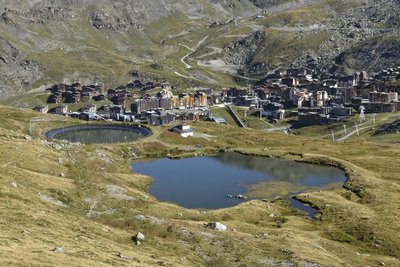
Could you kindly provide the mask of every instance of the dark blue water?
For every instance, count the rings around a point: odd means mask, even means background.
[[[83,129],[85,130],[72,131],[68,131],[57,135],[53,138],[60,140],[65,140],[70,142],[91,143],[95,143],[99,144],[106,143],[113,143],[130,142],[138,140],[142,136],[138,133],[133,131],[121,129]]]
[[[294,198],[290,198],[289,200],[290,202],[289,207],[290,207],[301,210],[306,213],[307,216],[310,217],[315,217],[318,211],[312,207],[306,204],[305,204]]]
[[[132,163],[132,172],[152,176],[152,182],[150,186],[150,193],[160,201],[172,202],[187,208],[201,208],[214,209],[235,206],[243,200],[225,197],[227,195],[246,194],[246,185],[253,184],[262,181],[282,181],[314,188],[337,182],[346,182],[346,177],[344,172],[336,168],[295,162],[291,161],[261,157],[248,156],[232,152],[228,152],[216,156],[192,158],[174,160],[163,158],[161,159]]]
[[[125,125],[98,124],[96,125],[84,125],[67,127],[58,129],[54,129],[46,133],[46,137],[49,139],[65,140],[70,142],[91,143],[101,144],[108,143],[120,143],[137,141],[138,139],[146,137],[152,133],[148,129],[141,127]]]

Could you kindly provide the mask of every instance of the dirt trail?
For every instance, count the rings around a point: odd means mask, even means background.
[[[195,52],[197,51],[197,50],[201,45],[203,43],[210,37],[208,35],[201,40],[199,41],[195,47],[191,48],[187,46],[180,43],[178,45],[183,47],[189,50],[190,52],[188,53],[179,60],[185,65],[185,66],[188,70],[189,69],[193,67],[186,62],[185,63],[185,59]]]
[[[189,46],[179,43],[178,45],[185,48],[189,50],[189,53],[186,54],[179,60],[185,65],[186,69],[190,69],[193,67],[184,60],[196,51],[209,37],[210,36],[206,36],[201,40],[192,48],[189,47]],[[193,80],[200,81],[200,80],[194,77],[187,76],[180,73],[171,68],[172,72],[178,76],[184,78]]]
[[[222,48],[212,47],[207,46],[208,47],[206,48],[213,49],[213,51],[206,53],[200,56],[193,58],[195,59],[199,59],[209,56],[220,53],[224,50]]]

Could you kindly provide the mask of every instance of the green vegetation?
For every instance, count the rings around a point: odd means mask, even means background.
[[[293,27],[294,26],[309,26],[323,22],[329,19],[331,19],[331,15],[324,9],[324,5],[319,4],[309,6],[295,9],[291,9],[283,11],[278,13],[272,14],[261,20],[262,24],[268,27],[277,26]]]
[[[237,115],[246,126],[247,127],[260,130],[265,129],[269,129],[274,127],[274,125],[268,122],[268,120],[264,117],[261,119],[259,115],[259,111],[251,109],[249,109],[245,107],[232,107],[234,111],[235,111]]]
[[[284,63],[291,59],[295,59],[300,54],[304,51],[311,50],[317,50],[321,43],[330,38],[331,34],[328,32],[308,32],[300,34],[296,32],[290,32],[283,30],[279,30],[271,28],[266,30],[266,42],[269,48],[267,53],[258,55],[263,58],[257,58],[257,60],[265,60],[276,66],[284,65]]]
[[[343,123],[353,132],[358,115],[336,124],[295,128],[293,134],[264,131],[275,126],[280,127],[292,123],[292,117],[273,125],[257,116],[257,111],[234,108],[247,127],[240,130],[226,108],[212,107],[212,115],[225,118],[229,125],[219,125],[209,122],[190,122],[197,138],[183,138],[169,131],[170,126],[152,127],[152,136],[134,143],[106,145],[84,145],[44,140],[44,133],[50,129],[85,123],[65,117],[39,114],[29,110],[0,106],[0,266],[265,266],[289,263],[300,266],[303,261],[321,266],[400,266],[400,242],[398,238],[400,209],[399,195],[400,191],[400,143],[398,134],[373,135],[375,128],[397,118],[399,114],[378,114],[376,123],[367,122],[360,131],[342,142],[331,142],[331,131],[338,138],[343,137]],[[40,25],[22,23],[21,34],[13,34],[12,27],[0,29],[2,37],[12,42],[27,59],[39,62],[44,77],[32,86],[62,82],[101,80],[111,87],[127,83],[133,70],[159,81],[170,81],[181,93],[196,84],[217,88],[240,85],[239,81],[222,72],[199,66],[197,60],[223,59],[237,50],[224,48],[258,30],[263,31],[265,38],[251,57],[251,63],[266,62],[269,68],[291,63],[306,51],[316,51],[332,37],[332,32],[314,29],[315,24],[336,27],[342,18],[332,20],[333,12],[347,10],[361,1],[330,1],[296,9],[279,11],[261,18],[240,18],[244,1],[234,1],[230,8],[236,8],[238,20],[228,23],[225,15],[211,4],[205,11],[212,17],[189,18],[180,11],[146,25],[143,30],[126,30],[96,29],[90,25],[87,10],[77,11],[78,18],[67,23],[57,22]],[[131,164],[144,158],[155,157],[177,158],[211,154],[226,150],[235,150],[244,153],[339,167],[345,171],[349,179],[345,185],[321,190],[313,190],[297,195],[298,199],[316,208],[319,213],[315,219],[306,218],[303,213],[289,208],[285,199],[272,200],[272,196],[302,189],[282,183],[261,183],[249,186],[249,196],[265,200],[252,200],[231,208],[216,210],[188,210],[170,203],[159,202],[147,192],[152,178],[131,172]],[[2,104],[32,107],[45,102],[48,94],[35,92],[1,100]],[[218,221],[228,226],[225,233],[204,228],[204,223]],[[147,237],[141,246],[136,246],[131,238],[140,231]],[[395,40],[397,32],[381,34],[379,44]],[[56,255],[52,250],[56,247],[64,247],[65,253]],[[78,110],[84,103],[69,105],[71,110]],[[192,67],[184,66],[181,59],[197,47],[184,61]],[[220,26],[208,27],[215,20],[222,22]]]
[[[38,105],[47,105],[50,111],[54,107],[62,105],[62,104],[47,103],[47,99],[51,94],[47,92],[42,93],[28,93],[10,97],[0,100],[0,104],[14,106],[18,107],[33,108]],[[95,104],[98,108],[102,106],[112,104],[112,102],[108,100],[102,101],[96,101],[92,99],[92,100],[86,102],[72,103],[62,103],[68,106],[68,111],[77,111],[82,108],[89,104]],[[129,108],[132,101],[130,101],[127,104]]]
[[[237,126],[237,124],[230,113],[229,113],[227,108],[225,107],[212,107],[210,110],[213,116],[216,117],[220,117],[224,118],[227,124],[233,126]]]
[[[344,120],[339,122],[326,125],[317,125],[300,127],[300,125],[296,125],[296,121],[291,121],[293,118],[285,120],[289,123],[294,124],[293,133],[299,135],[317,137],[327,139],[332,139],[332,130],[334,133],[335,139],[340,138],[346,135],[344,131],[344,124],[346,127],[347,134],[356,130],[356,125],[358,125],[360,136],[364,138],[371,137],[376,127],[381,124],[389,122],[398,118],[400,114],[398,111],[394,113],[379,113],[375,114],[375,125],[373,122],[373,118],[371,114],[365,114],[367,120],[360,122],[359,114],[349,117]],[[354,138],[358,135],[354,134],[352,138]]]
[[[205,122],[191,123],[193,129],[205,137],[184,139],[168,131],[169,126],[152,128],[154,135],[137,143],[106,145],[78,145],[56,142],[43,142],[43,133],[50,128],[79,123],[67,118],[43,115],[48,121],[33,123],[33,137],[28,136],[29,120],[38,116],[34,112],[0,106],[0,150],[0,200],[2,212],[0,222],[8,227],[1,227],[0,257],[2,265],[34,266],[51,265],[71,265],[89,266],[132,265],[151,266],[165,264],[174,266],[231,265],[237,262],[251,266],[261,265],[266,262],[288,261],[298,263],[303,260],[321,265],[344,266],[372,266],[384,263],[389,266],[399,266],[400,242],[395,234],[400,228],[392,222],[400,215],[398,197],[400,188],[398,179],[400,147],[393,136],[368,137],[366,142],[360,142],[364,136],[354,137],[342,143],[302,136],[286,135]],[[284,200],[271,200],[268,193],[271,189],[286,191],[284,184],[255,185],[254,196],[270,199],[266,202],[255,200],[227,209],[202,211],[185,209],[172,204],[158,202],[147,193],[150,177],[130,173],[129,164],[138,157],[151,157],[165,155],[176,157],[213,153],[230,148],[247,153],[336,166],[345,170],[349,178],[344,188],[335,188],[322,191],[312,191],[296,196],[321,211],[317,220],[305,219],[302,214],[289,208]],[[203,228],[203,222],[219,221],[227,225],[228,232],[216,232]],[[139,231],[145,234],[147,240],[140,246],[133,245],[131,237]],[[66,207],[57,206],[43,199],[43,195],[62,202]],[[62,246],[66,253],[57,255],[50,251],[57,246]]]

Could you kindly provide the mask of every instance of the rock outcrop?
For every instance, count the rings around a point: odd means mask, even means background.
[[[199,56],[203,56],[198,65],[215,71],[258,79],[274,68],[284,66],[289,67],[316,66],[344,72],[379,69],[383,66],[388,67],[399,63],[400,7],[399,2],[394,0],[332,1],[310,0],[295,1],[285,0],[228,0],[222,1],[178,0],[119,0],[115,1],[99,0],[52,0],[14,1],[0,0],[0,6],[7,7],[0,11],[0,96],[18,94],[34,87],[53,82],[72,82],[79,81],[87,83],[102,81],[111,86],[122,84],[121,78],[128,80],[133,69],[143,65],[156,67],[157,77],[175,75],[188,82],[193,81],[209,84],[218,84],[218,79],[196,69],[183,74],[171,69],[170,62],[163,60],[173,57],[183,48],[176,45],[183,38],[192,41],[196,51],[205,48],[206,53],[186,57],[186,61],[190,62]],[[204,39],[198,47],[195,44]],[[181,64],[178,56],[176,64]],[[176,38],[176,42],[168,41]]]

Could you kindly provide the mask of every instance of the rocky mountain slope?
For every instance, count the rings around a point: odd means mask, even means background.
[[[178,85],[200,84],[228,86],[236,83],[238,77],[249,76],[256,81],[267,72],[279,66],[313,66],[318,65],[347,72],[363,69],[374,70],[399,63],[399,0],[359,0],[345,1],[315,0],[230,0],[220,1],[206,0],[164,1],[140,0],[97,1],[87,0],[20,0],[16,1],[0,0],[0,55],[0,95],[7,95],[20,93],[39,86],[56,82],[89,82],[102,81],[113,87],[132,80],[132,73],[141,73],[158,80],[169,80]]]

